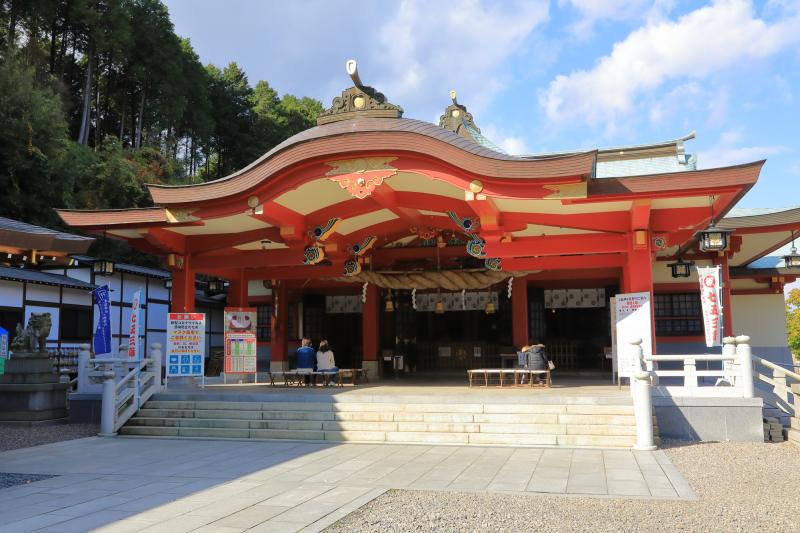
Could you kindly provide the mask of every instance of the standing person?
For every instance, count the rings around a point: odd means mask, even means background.
[[[301,347],[296,350],[296,370],[299,372],[307,372],[309,373],[314,371],[315,361],[315,353],[310,339],[304,337],[301,342]],[[308,374],[305,378],[306,384],[309,384],[311,376]]]
[[[338,367],[336,365],[333,352],[332,351],[327,340],[322,340],[319,345],[316,355],[317,369],[320,372],[328,372],[332,374],[335,381],[335,375],[338,371]]]

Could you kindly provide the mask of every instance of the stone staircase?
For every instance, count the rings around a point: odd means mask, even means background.
[[[313,398],[309,401],[239,401],[168,399],[159,398],[148,402],[119,432],[124,435],[162,437],[201,438],[276,439],[348,442],[376,442],[469,445],[630,447],[635,443],[636,430],[632,404],[624,399],[611,403],[574,403],[578,398],[568,398],[562,402],[552,399],[547,403],[499,403],[482,401],[478,403],[456,403],[444,398],[433,398],[428,401],[401,401],[369,396],[353,401],[336,401],[330,397]]]

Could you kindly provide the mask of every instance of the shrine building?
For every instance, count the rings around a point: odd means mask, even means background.
[[[705,348],[696,266],[722,266],[724,335],[748,334],[758,355],[782,363],[789,361],[784,312],[784,285],[797,279],[796,253],[770,260],[770,254],[791,242],[800,228],[800,208],[780,210],[741,210],[734,207],[757,181],[765,161],[701,170],[685,146],[695,135],[652,144],[523,156],[507,154],[483,136],[472,115],[453,92],[437,124],[403,117],[403,109],[360,81],[353,62],[349,69],[353,82],[318,119],[317,126],[291,137],[240,171],[211,182],[182,186],[149,185],[155,207],[96,211],[57,210],[66,225],[83,232],[124,240],[135,249],[161,257],[172,272],[171,310],[178,312],[194,311],[197,275],[227,291],[227,305],[258,308],[259,370],[286,368],[300,338],[329,339],[340,367],[364,367],[374,374],[388,372],[384,360],[395,354],[405,355],[405,369],[430,376],[503,365],[503,355],[535,341],[543,342],[560,372],[598,373],[610,371],[611,328],[609,298],[619,293],[650,292],[652,304],[653,345],[658,353],[703,353]]]

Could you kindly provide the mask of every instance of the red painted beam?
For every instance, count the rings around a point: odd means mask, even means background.
[[[252,217],[262,220],[280,228],[280,234],[285,242],[306,242],[307,223],[304,216],[273,201],[263,202],[263,212],[259,214],[253,214]]]
[[[650,227],[651,203],[649,199],[636,199],[633,203],[630,213],[631,230],[648,230]]]
[[[546,270],[579,270],[605,268],[617,268],[622,267],[625,263],[625,256],[622,254],[598,254],[594,255],[558,256],[532,258],[510,259],[504,259],[502,262],[502,267],[504,271]]]
[[[628,211],[613,211],[615,212],[592,213],[564,215],[558,214],[534,213],[503,212],[502,216],[505,228],[514,227],[524,229],[527,224],[550,226],[554,227],[607,232],[627,232],[629,228],[629,219],[630,215]]]
[[[186,236],[182,234],[177,233],[161,228],[150,227],[143,235],[145,241],[166,253],[172,253],[185,254],[187,250]]]
[[[589,254],[623,252],[627,250],[629,237],[624,234],[581,234],[577,235],[569,235],[520,238],[508,243],[486,243],[485,252],[487,257],[497,257],[501,258],[561,255],[572,254]]]
[[[187,241],[188,249],[193,253],[201,254],[225,248],[229,248],[249,243],[266,239],[275,242],[284,242],[280,234],[279,228],[275,227],[265,228],[236,233],[197,235],[188,236]]]

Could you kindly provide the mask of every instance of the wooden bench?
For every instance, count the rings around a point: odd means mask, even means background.
[[[486,387],[490,386],[490,378],[496,377],[500,387],[503,387],[506,382],[514,386],[522,386],[526,385],[525,380],[529,387],[537,386],[544,387],[550,387],[552,382],[550,370],[507,369],[495,369],[475,369],[467,370],[469,387],[472,387],[476,377],[480,378],[482,376]],[[542,376],[545,378],[538,385],[534,385],[534,379]]]

